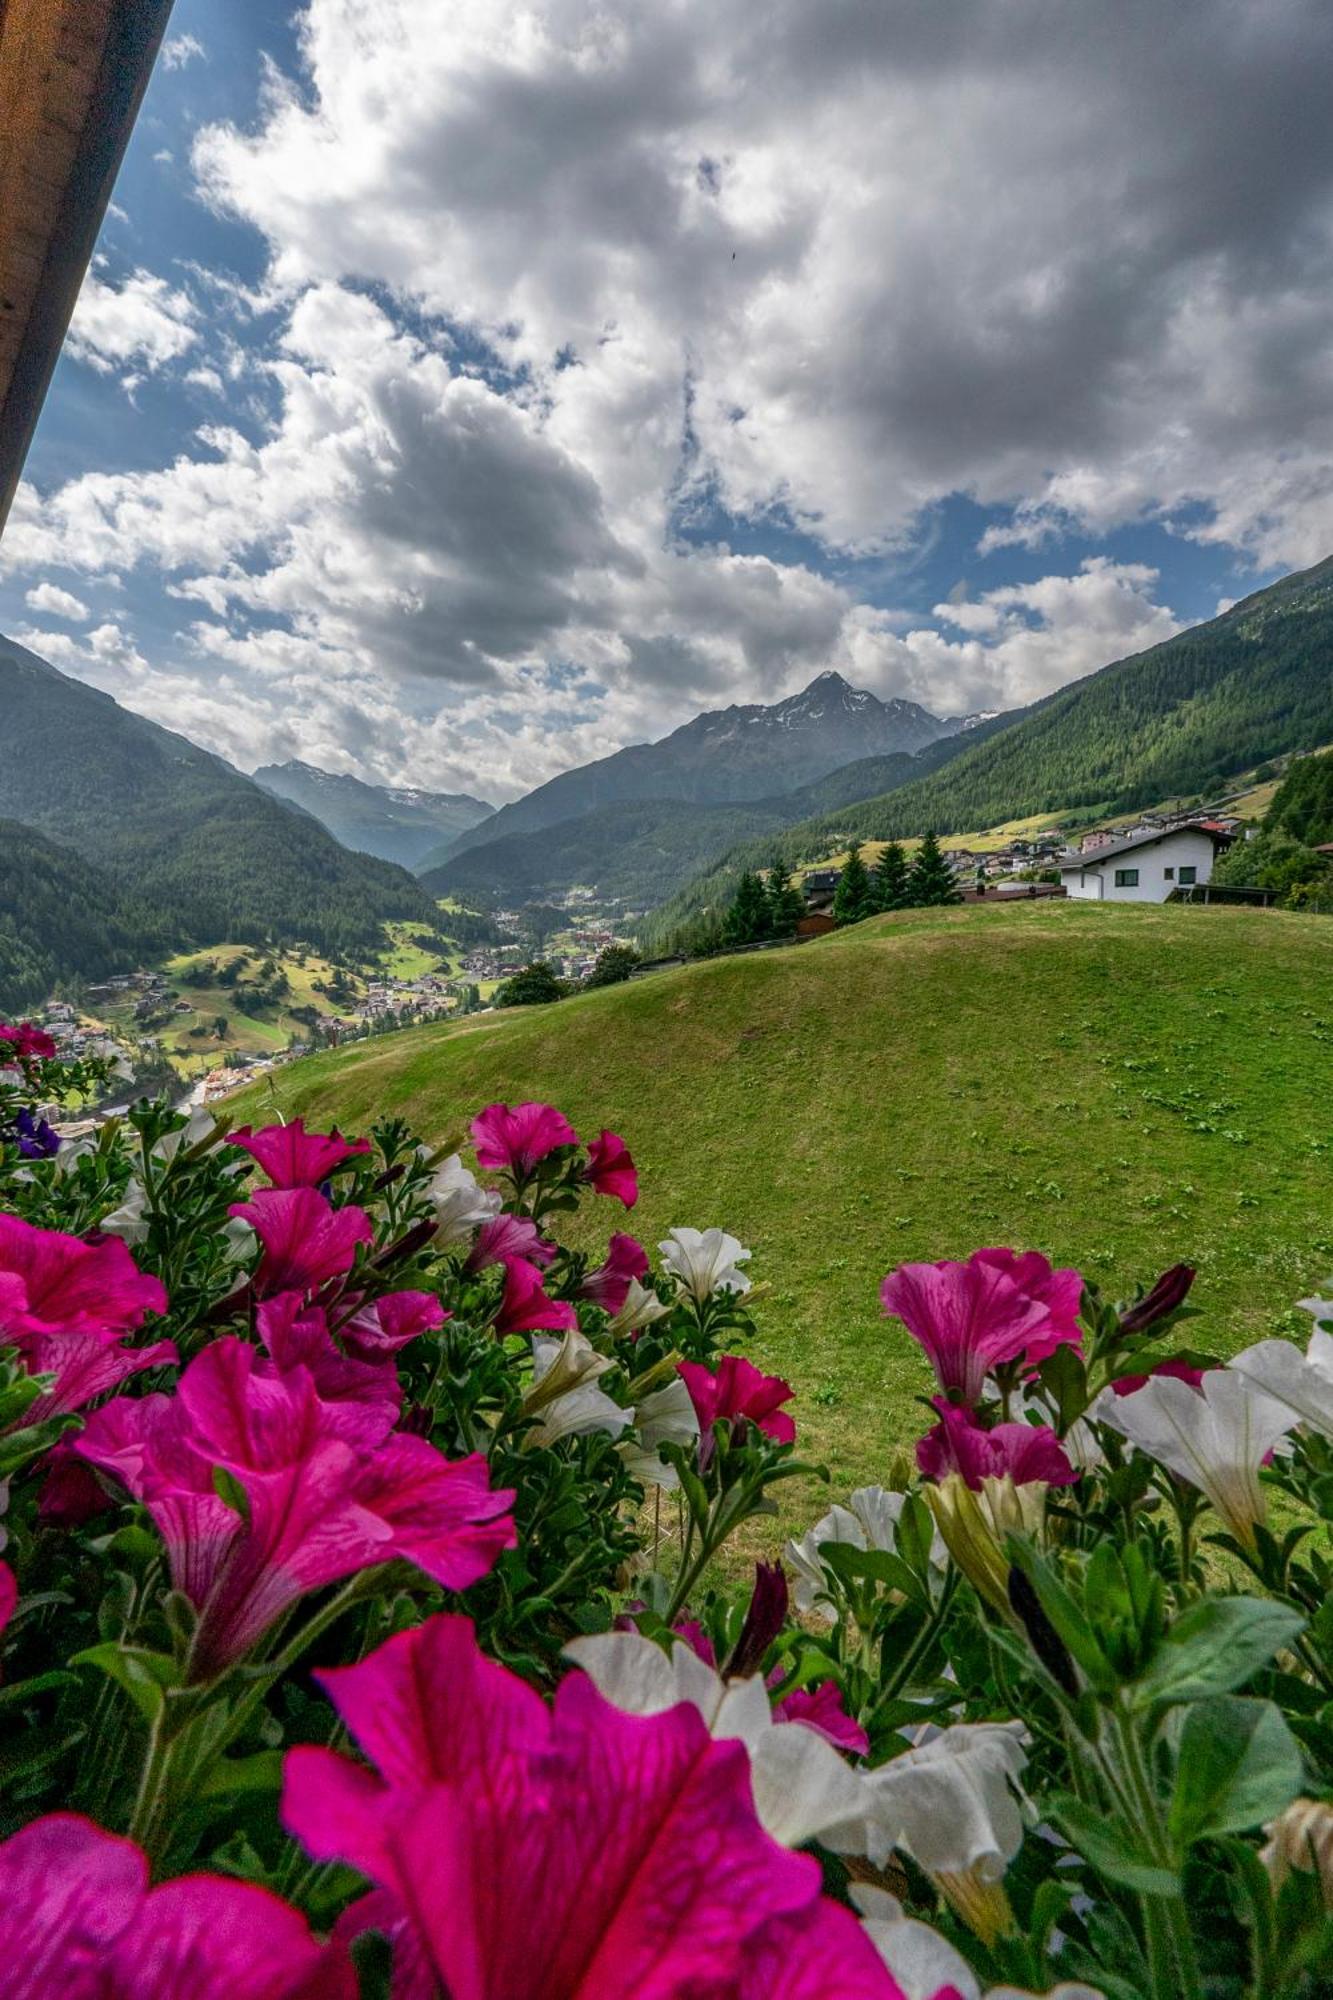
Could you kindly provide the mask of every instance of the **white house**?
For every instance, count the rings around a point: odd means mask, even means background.
[[[1216,854],[1230,844],[1232,836],[1210,824],[1195,822],[1164,829],[1144,829],[1096,849],[1062,856],[1059,862],[1062,881],[1070,898],[1112,901],[1165,901],[1175,890],[1209,882]]]

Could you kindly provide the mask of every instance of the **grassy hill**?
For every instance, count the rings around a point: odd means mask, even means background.
[[[723,1224],[755,1248],[751,1274],[773,1288],[761,1305],[759,1360],[796,1382],[806,1447],[831,1465],[836,1488],[884,1474],[894,1449],[915,1434],[926,1373],[904,1332],[879,1315],[879,1278],[901,1259],[960,1256],[985,1243],[1039,1247],[1121,1293],[1182,1257],[1200,1264],[1194,1339],[1227,1350],[1280,1329],[1288,1306],[1333,1270],[1333,922],[1273,912],[1050,903],[900,913],[795,949],[705,962],[545,1008],[420,1029],[293,1065],[236,1103],[248,1116],[276,1105],[356,1130],[381,1115],[404,1114],[434,1139],[460,1138],[473,1111],[495,1098],[550,1097],[585,1131],[605,1122],[625,1135],[642,1168],[643,1198],[630,1226],[650,1244],[674,1223]],[[787,1496],[789,1519],[808,1516],[814,1495]],[[608,1231],[621,1212],[599,1202],[595,1222]]]

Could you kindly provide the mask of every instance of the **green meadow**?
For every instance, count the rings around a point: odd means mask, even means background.
[[[927,1373],[902,1328],[880,1316],[878,1282],[898,1261],[963,1256],[982,1244],[1038,1248],[1122,1297],[1180,1258],[1199,1265],[1192,1342],[1221,1352],[1302,1323],[1292,1304],[1333,1270],[1333,921],[1281,912],[1144,906],[1119,908],[1049,902],[899,913],[799,947],[702,963],[547,1007],[426,1027],[299,1062],[235,1103],[247,1117],[275,1108],[354,1129],[399,1113],[433,1140],[463,1140],[469,1115],[492,1099],[550,1098],[588,1135],[604,1123],[624,1134],[641,1167],[642,1197],[629,1225],[651,1245],[671,1224],[723,1225],[752,1247],[759,1331],[753,1358],[794,1382],[805,1450],[830,1465],[835,1491],[884,1474],[894,1453],[917,1434]],[[619,1208],[600,1200],[584,1211],[589,1238],[623,1222]],[[817,1498],[785,1490],[792,1519],[806,1520]]]

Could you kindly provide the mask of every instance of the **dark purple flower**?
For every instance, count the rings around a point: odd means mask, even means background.
[[[1120,1331],[1125,1334],[1141,1333],[1174,1312],[1184,1303],[1196,1275],[1195,1267],[1180,1262],[1163,1273],[1149,1291],[1120,1317]]]
[[[29,1108],[23,1107],[14,1119],[19,1155],[26,1159],[40,1159],[53,1157],[59,1150],[61,1141],[59,1136],[44,1118],[35,1118]]]
[[[783,1627],[788,1610],[788,1589],[785,1573],[780,1563],[767,1564],[759,1561],[755,1569],[755,1582],[750,1602],[741,1631],[727,1665],[727,1676],[735,1678],[744,1678],[758,1671],[769,1648]]]

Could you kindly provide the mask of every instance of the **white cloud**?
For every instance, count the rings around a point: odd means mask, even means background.
[[[269,73],[257,119],[200,134],[193,161],[207,199],[265,235],[270,268],[253,293],[217,285],[207,334],[191,296],[142,271],[117,289],[91,278],[74,337],[92,365],[144,374],[189,354],[191,385],[235,398],[236,426],[207,425],[173,463],[20,494],[3,550],[13,567],[160,572],[181,608],[173,659],[135,679],[132,698],[251,761],[283,753],[504,793],[728,700],[777,697],[826,667],[944,711],[1024,702],[1178,627],[1151,569],[1102,561],[1061,576],[1060,536],[1152,516],[1275,565],[1313,560],[1333,546],[1333,168],[1324,114],[1333,14],[1310,0],[1129,0],[1109,15],[1018,0],[875,8],[860,0],[772,0],[760,35],[745,0],[310,0],[301,16],[304,75]],[[982,546],[1052,550],[1047,578],[935,607],[936,629],[867,605],[822,567],[683,542],[681,516],[778,514],[812,535],[832,572],[846,553],[908,549],[924,510],[955,490],[1016,511]]]
[[[118,285],[104,282],[94,269],[87,276],[74,311],[67,343],[69,353],[106,375],[134,364],[139,375],[159,369],[189,351],[198,341],[197,311],[187,292],[140,268]]]
[[[171,71],[182,69],[195,60],[208,60],[204,46],[194,34],[187,33],[168,38],[163,44],[160,59],[164,70]]]
[[[40,615],[53,616],[72,621],[86,621],[90,615],[88,606],[75,595],[48,582],[44,582],[27,591],[24,601],[29,609]]]

